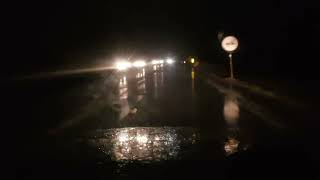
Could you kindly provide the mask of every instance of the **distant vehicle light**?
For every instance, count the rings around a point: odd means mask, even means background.
[[[187,61],[183,61],[184,65],[186,62]]]
[[[159,60],[159,64],[163,64],[164,62],[164,60]]]
[[[169,65],[170,64],[174,63],[174,60],[170,59],[169,57],[166,61]]]
[[[151,64],[155,65],[160,64],[164,62],[163,60],[152,60]]]
[[[159,64],[159,60],[152,60],[151,64],[154,65]]]
[[[146,64],[146,62],[142,60],[140,60],[133,62],[132,66],[133,65],[135,67],[144,67]]]
[[[120,61],[116,63],[116,67],[119,71],[123,71],[131,67],[132,65],[130,62],[126,61]]]

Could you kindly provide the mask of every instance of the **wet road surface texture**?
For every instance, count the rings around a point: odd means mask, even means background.
[[[304,140],[288,123],[289,115],[283,120],[274,114],[245,98],[232,86],[221,86],[209,80],[194,68],[179,64],[163,64],[120,72],[111,71],[48,79],[13,82],[14,88],[10,90],[12,94],[8,105],[11,110],[9,114],[12,129],[14,129],[14,154],[12,158],[17,179],[102,179],[130,177],[157,178],[177,178],[192,177],[203,178],[207,176],[214,179],[280,179],[292,177],[310,179],[315,177],[315,167]]]

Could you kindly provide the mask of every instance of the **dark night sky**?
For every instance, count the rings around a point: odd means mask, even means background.
[[[225,56],[220,47],[216,34],[221,31],[227,34],[235,34],[239,39],[241,48],[237,55],[238,59],[237,63],[240,68],[249,72],[259,71],[264,72],[274,72],[281,73],[287,64],[291,64],[290,73],[294,74],[299,68],[303,67],[302,71],[307,71],[316,60],[312,60],[317,47],[316,42],[320,40],[318,33],[319,27],[319,21],[316,15],[317,9],[314,4],[300,1],[255,1],[251,2],[237,1],[158,1],[154,0],[142,1],[129,1],[114,0],[110,1],[64,1],[27,2],[11,4],[6,14],[8,24],[10,28],[10,40],[15,50],[11,55],[13,64],[17,67],[15,71],[41,71],[45,69],[61,68],[65,66],[94,64],[96,60],[102,57],[111,57],[122,54],[133,54],[139,56],[173,55],[178,57],[190,55],[195,55],[206,61],[213,63],[223,63]]]

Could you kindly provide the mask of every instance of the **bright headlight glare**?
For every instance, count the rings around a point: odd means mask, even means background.
[[[160,59],[158,60],[152,60],[151,64],[155,65],[159,64],[163,64],[164,62],[165,61]]]
[[[142,60],[137,60],[139,61],[135,61],[133,64],[134,67],[144,67],[146,64],[146,62]]]
[[[130,62],[126,61],[120,61],[116,63],[116,68],[121,71],[124,70],[125,70],[131,67],[132,66]]]
[[[174,62],[174,60],[169,58],[165,61],[169,64],[175,63]]]
[[[155,65],[160,63],[159,60],[152,60],[151,64]]]

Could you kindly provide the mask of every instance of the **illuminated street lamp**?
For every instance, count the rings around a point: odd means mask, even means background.
[[[195,59],[193,58],[191,58],[190,61],[193,65],[195,63]]]

